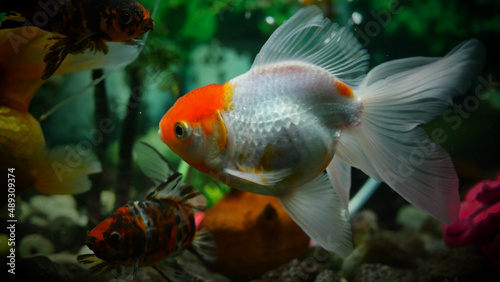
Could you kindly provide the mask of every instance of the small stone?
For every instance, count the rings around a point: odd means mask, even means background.
[[[352,216],[351,221],[350,219],[353,237],[353,242],[354,246],[360,245],[366,241],[371,238],[377,233],[379,229],[378,224],[378,218],[376,214],[371,210],[364,209],[360,211]]]
[[[88,218],[86,215],[82,215],[78,212],[75,198],[71,195],[35,195],[30,199],[29,203],[31,206],[31,214],[39,214],[43,215],[49,222],[59,217],[67,217],[74,224],[72,225],[86,226],[88,222]]]
[[[396,222],[401,225],[410,228],[414,230],[420,230],[424,224],[430,216],[426,213],[418,209],[411,205],[407,205],[401,208],[400,208],[397,214],[396,218]]]
[[[412,271],[408,269],[401,269],[381,264],[363,264],[359,269],[356,274],[353,281],[356,282],[362,282],[366,281],[375,282],[397,281],[402,282],[411,282],[416,281],[416,277]]]
[[[306,259],[301,262],[297,259],[295,259],[290,262],[275,269],[267,272],[261,277],[260,282],[274,282],[287,281],[308,282],[312,282],[316,281],[318,274],[324,269],[312,259]],[[328,280],[322,280],[325,281],[330,281]]]
[[[19,259],[16,263],[16,270],[18,270],[15,275],[15,281],[56,281],[60,282],[69,281],[90,281],[95,282],[108,281],[110,280],[104,280],[100,277],[92,276],[89,272],[74,264],[63,264],[55,263],[46,257],[42,256],[36,256],[31,258]]]
[[[352,254],[345,259],[342,265],[341,270],[342,276],[351,281],[358,270],[358,268],[367,263],[372,264],[381,264],[399,268],[411,268],[416,265],[414,249],[418,249],[422,249],[421,245],[410,238],[407,240],[403,240],[393,233],[387,233],[378,235],[367,241],[363,244],[355,248]],[[413,245],[420,245],[420,248]]]
[[[327,269],[327,270],[322,271],[316,278],[314,281],[315,282],[340,282],[341,280],[341,279],[334,271],[330,270]]]
[[[19,244],[19,254],[21,258],[26,258],[30,257],[43,255],[45,256],[54,253],[55,248],[53,243],[48,239],[40,234],[31,234],[23,237]]]
[[[500,274],[497,270],[481,252],[479,249],[473,246],[465,246],[463,247],[451,248],[440,256],[428,261],[418,269],[417,277],[419,282],[444,281],[458,281],[462,282],[467,281],[500,281]]]
[[[307,255],[307,259],[311,259],[315,260],[318,264],[324,268],[336,271],[340,271],[340,269],[344,259],[336,253],[330,252],[321,247],[317,245],[315,246],[311,246]]]

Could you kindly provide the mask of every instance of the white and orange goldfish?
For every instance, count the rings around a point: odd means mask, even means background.
[[[480,71],[484,61],[483,45],[474,39],[462,43],[442,58],[418,57],[396,60],[379,65],[367,73],[369,56],[349,30],[332,23],[323,17],[321,10],[313,5],[302,9],[274,32],[258,54],[250,70],[222,85],[212,84],[192,91],[180,98],[161,120],[159,133],[163,142],[193,167],[211,175],[237,189],[277,197],[285,209],[299,226],[320,245],[343,256],[347,255],[352,251],[351,233],[346,210],[349,197],[351,166],[357,167],[379,182],[385,182],[405,199],[443,222],[455,222],[460,205],[458,190],[458,179],[450,158],[442,148],[430,140],[419,125],[430,121],[450,105],[453,97],[463,94]]]

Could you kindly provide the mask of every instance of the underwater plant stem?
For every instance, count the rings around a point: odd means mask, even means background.
[[[119,159],[118,189],[116,192],[116,197],[115,208],[118,208],[127,203],[129,199],[129,194],[132,183],[133,172],[132,169],[132,150],[137,130],[137,121],[139,114],[139,106],[142,100],[143,90],[141,86],[142,80],[138,69],[132,68],[130,72],[131,79],[132,91],[127,104],[127,112],[123,122],[121,134],[120,138]]]
[[[91,83],[80,89],[73,94],[68,97],[67,98],[51,108],[45,113],[40,116],[39,120],[42,121],[44,120],[51,115],[60,108],[65,105],[71,102],[77,98],[88,90],[95,86],[104,81],[104,79],[112,73],[112,71],[107,72],[101,76],[93,80]]]
[[[109,104],[107,98],[106,88],[103,80],[101,80],[96,86],[94,90],[95,110],[95,124],[97,128],[99,128],[99,124],[102,120],[110,118],[109,109]],[[102,150],[106,148],[108,144],[108,135],[104,135],[102,141],[97,145],[101,150],[97,154],[102,156],[104,154],[104,150]],[[104,75],[104,74],[102,69],[92,70],[92,79],[96,80]]]
[[[190,166],[185,161],[181,160],[178,167],[177,171],[184,176],[183,179],[184,182],[189,184],[192,182],[189,182],[190,178],[189,172]]]
[[[100,196],[102,189],[104,186],[104,177],[107,173],[108,169],[107,163],[105,157],[105,153],[108,143],[109,138],[107,134],[103,134],[101,142],[96,145],[95,152],[102,166],[102,172],[93,179],[92,188],[90,194],[90,203],[89,203],[91,214],[91,221],[99,222],[102,220]],[[95,129],[99,128],[100,123],[105,119],[109,119],[109,108],[106,91],[104,80],[102,80],[94,87],[94,97],[95,111],[94,115]],[[92,78],[94,81],[103,76],[103,69],[92,70]]]
[[[376,190],[380,184],[380,183],[376,182],[373,178],[369,178],[361,188],[356,194],[350,201],[348,207],[349,213],[351,216],[361,209],[361,208],[367,201]]]

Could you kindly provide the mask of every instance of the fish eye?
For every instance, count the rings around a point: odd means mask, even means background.
[[[119,246],[122,239],[122,235],[117,232],[112,232],[108,237],[106,241],[107,241],[109,245],[113,247],[117,247]]]
[[[181,122],[177,122],[174,126],[174,131],[178,139],[183,140],[187,140],[191,133],[191,130],[189,126],[186,122],[182,121]]]
[[[131,22],[132,18],[132,16],[130,12],[128,11],[124,11],[120,13],[119,17],[120,23],[125,24],[129,24]]]

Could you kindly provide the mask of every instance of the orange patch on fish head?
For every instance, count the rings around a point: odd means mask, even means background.
[[[104,220],[92,230],[88,234],[86,244],[94,253],[97,257],[106,261],[121,263],[127,265],[132,264],[134,259],[140,256],[144,250],[144,245],[146,240],[145,233],[135,219],[129,215],[129,206],[127,205],[120,208],[111,216]]]
[[[163,142],[168,145],[171,150],[192,166],[203,172],[207,172],[211,169],[208,164],[213,157],[224,151],[227,145],[227,133],[225,125],[221,115],[221,111],[231,108],[232,94],[232,87],[227,83],[223,85],[211,84],[194,90],[179,98],[172,108],[166,113],[160,122],[160,128],[159,133]]]
[[[101,29],[110,37],[110,41],[121,42],[133,39],[140,35],[144,34],[148,31],[153,30],[154,26],[154,22],[150,15],[149,9],[148,11],[140,4],[132,0],[125,3],[124,5],[122,0],[119,4],[111,7],[102,13],[101,25]]]

